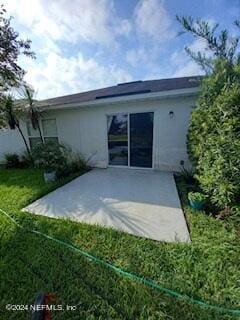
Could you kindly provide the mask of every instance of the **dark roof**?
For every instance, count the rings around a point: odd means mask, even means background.
[[[45,105],[60,105],[74,103],[79,103],[97,100],[101,99],[121,96],[141,94],[148,93],[153,93],[172,90],[198,87],[200,83],[201,76],[193,76],[189,77],[174,78],[155,80],[139,81],[135,81],[131,82],[121,83],[115,86],[100,89],[74,94],[43,100],[42,103]]]

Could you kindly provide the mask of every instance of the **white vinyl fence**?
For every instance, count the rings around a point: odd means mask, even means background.
[[[16,130],[0,130],[0,162],[4,162],[4,155],[7,153],[18,153],[18,154],[22,153],[25,149],[24,144],[20,135],[18,131]]]

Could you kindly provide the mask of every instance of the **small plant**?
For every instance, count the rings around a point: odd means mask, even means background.
[[[196,180],[195,182],[194,173],[194,169],[192,168],[187,169],[184,165],[184,162],[182,161],[180,162],[181,166],[181,168],[180,177],[186,182],[184,183],[191,184],[195,184]]]
[[[4,155],[6,163],[5,166],[7,168],[20,168],[21,166],[20,162],[19,155],[14,153],[9,153]]]
[[[31,155],[29,155],[27,151],[25,151],[21,154],[20,159],[21,167],[24,168],[28,168],[33,167],[33,160]]]
[[[188,195],[189,200],[201,202],[205,202],[207,200],[207,196],[199,192],[189,192]]]
[[[60,178],[68,176],[71,174],[75,173],[82,172],[86,171],[88,168],[86,161],[78,154],[74,154],[69,148],[68,152],[69,151],[68,153],[66,166],[57,171],[57,175],[59,179]]]
[[[70,163],[70,167],[72,172],[85,171],[87,168],[87,164],[85,160],[78,154],[77,154],[73,156],[73,158]]]
[[[188,193],[188,197],[190,204],[190,205],[193,209],[202,210],[206,202],[207,198],[207,196],[199,192],[190,192]]]

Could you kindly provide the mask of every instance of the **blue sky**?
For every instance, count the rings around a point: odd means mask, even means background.
[[[2,0],[8,12],[14,17],[13,24],[23,38],[28,38],[32,40],[32,47],[37,56],[37,60],[21,57],[19,62],[26,71],[25,80],[31,84],[37,91],[37,98],[44,98],[79,92],[116,84],[120,82],[149,79],[155,79],[200,74],[201,70],[195,63],[188,58],[184,50],[186,45],[196,51],[205,49],[204,43],[187,35],[176,37],[180,28],[175,18],[176,14],[203,18],[211,23],[219,22],[221,27],[226,27],[234,34],[235,30],[231,23],[240,16],[240,0],[114,0]]]

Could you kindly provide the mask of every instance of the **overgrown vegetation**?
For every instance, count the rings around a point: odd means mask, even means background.
[[[186,184],[182,178],[177,179],[179,190],[191,233],[192,244],[170,244],[136,237],[110,229],[72,222],[68,220],[54,219],[24,213],[19,210],[32,201],[58,186],[60,182],[45,185],[41,170],[32,169],[12,170],[0,170],[0,207],[10,213],[18,222],[27,227],[36,229],[73,244],[104,260],[131,272],[137,273],[154,280],[160,284],[199,299],[229,307],[239,308],[240,294],[238,281],[240,277],[239,262],[239,235],[234,222],[229,219],[223,221],[217,220],[201,212],[197,214],[188,207],[187,192],[193,189],[192,184]],[[107,319],[200,320],[204,319],[225,320],[236,319],[236,317],[201,308],[187,302],[170,298],[142,285],[126,279],[69,251],[58,245],[35,235],[19,229],[0,214],[0,253],[1,261],[0,270],[1,276],[0,293],[1,299],[0,318],[4,320],[24,320],[30,316],[28,311],[6,311],[5,304],[31,304],[37,292],[52,292],[57,294],[57,304],[77,305],[77,311],[54,311],[54,319]]]
[[[218,23],[211,26],[208,22],[201,20],[195,20],[190,17],[177,17],[185,32],[189,32],[196,38],[202,39],[206,45],[207,50],[207,54],[202,52],[194,53],[188,48],[186,48],[188,54],[208,72],[202,81],[200,96],[198,100],[196,109],[192,113],[190,124],[188,138],[188,149],[191,159],[195,166],[196,170],[196,179],[198,180],[203,191],[209,195],[212,202],[221,209],[226,209],[230,207],[234,207],[240,200],[240,92],[240,57],[239,48],[240,36],[231,37],[226,29],[218,32]],[[239,20],[234,23],[239,30]]]

